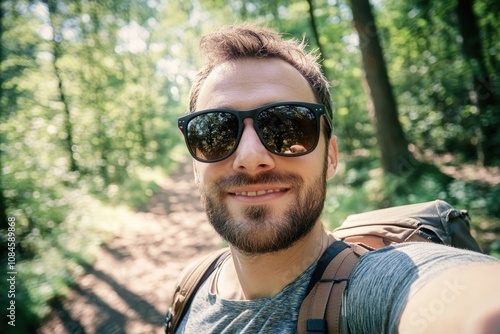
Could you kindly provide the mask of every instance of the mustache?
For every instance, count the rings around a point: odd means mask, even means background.
[[[230,175],[222,178],[215,182],[215,186],[219,189],[223,190],[228,188],[245,186],[258,184],[271,183],[283,183],[297,186],[303,183],[302,177],[297,174],[293,173],[288,173],[286,174],[278,172],[272,171],[267,171],[254,176],[242,173]]]

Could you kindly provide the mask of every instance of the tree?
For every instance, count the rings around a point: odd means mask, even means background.
[[[325,51],[320,39],[318,30],[318,26],[315,14],[314,13],[314,9],[315,9],[314,5],[313,0],[307,0],[309,7],[309,13],[310,25],[315,39],[320,53],[322,58],[327,58]]]
[[[48,9],[49,15],[49,20],[53,33],[52,43],[53,65],[55,75],[57,79],[58,95],[60,102],[62,103],[65,117],[64,122],[64,128],[66,135],[64,142],[70,162],[69,165],[69,171],[73,172],[77,172],[79,169],[77,162],[73,154],[74,141],[73,140],[73,126],[71,120],[71,114],[68,100],[64,90],[64,85],[60,67],[58,63],[62,56],[62,49],[60,44],[62,40],[61,26],[56,23],[57,3],[55,0],[43,0]]]
[[[400,175],[409,172],[408,168],[414,160],[408,149],[408,143],[398,118],[397,106],[389,79],[383,55],[371,6],[368,0],[351,0],[351,8],[353,16],[353,24],[358,34],[363,66],[365,74],[364,83],[365,90],[371,101],[368,107],[375,125],[377,138],[381,156],[381,166],[385,172],[396,175]]]
[[[472,86],[470,94],[471,101],[478,109],[481,120],[479,141],[478,146],[478,162],[481,164],[491,165],[494,161],[500,157],[500,148],[499,150],[500,139],[497,133],[500,125],[500,117],[494,114],[498,112],[498,103],[496,100],[490,75],[486,64],[481,41],[481,35],[473,9],[473,0],[459,0],[455,10],[457,17],[458,30],[461,36],[461,43],[463,55],[470,67],[472,74]]]

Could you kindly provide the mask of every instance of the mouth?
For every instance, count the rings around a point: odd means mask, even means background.
[[[277,189],[269,189],[253,191],[247,191],[235,192],[229,193],[232,195],[249,197],[253,197],[262,196],[267,194],[283,192],[287,190],[284,188],[279,188]]]
[[[265,201],[265,202],[276,199],[280,198],[286,194],[290,189],[283,187],[261,187],[248,187],[244,189],[235,189],[228,192],[230,196],[238,201],[256,204],[254,203]]]

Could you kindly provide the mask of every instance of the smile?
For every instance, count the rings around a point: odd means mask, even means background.
[[[241,196],[253,197],[260,196],[271,193],[280,192],[284,191],[284,189],[270,189],[268,190],[251,191],[241,192],[237,192],[233,193],[234,195]]]

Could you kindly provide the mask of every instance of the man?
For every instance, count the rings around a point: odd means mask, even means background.
[[[298,312],[317,260],[335,238],[323,228],[320,218],[325,198],[326,181],[334,176],[337,167],[338,155],[335,135],[331,137],[332,112],[329,87],[314,56],[305,52],[303,45],[291,40],[284,40],[277,32],[247,24],[224,28],[203,38],[200,45],[205,62],[191,90],[189,114],[178,120],[189,150],[194,159],[195,178],[211,224],[230,246],[231,254],[213,274],[200,287],[176,333],[296,333]],[[370,252],[362,256],[351,277],[345,307],[351,333],[426,332],[481,333],[498,324],[500,266],[495,259],[481,254],[428,243],[409,243]]]

